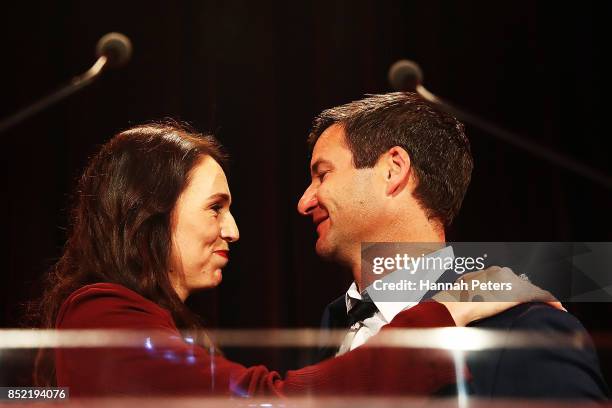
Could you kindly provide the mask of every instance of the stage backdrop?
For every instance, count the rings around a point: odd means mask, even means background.
[[[391,91],[386,81],[387,68],[399,58],[411,58],[422,64],[426,86],[443,97],[544,145],[566,153],[610,174],[608,93],[609,5],[586,2],[550,5],[544,2],[344,1],[263,2],[243,1],[112,1],[10,2],[3,6],[0,116],[5,116],[56,87],[92,65],[96,40],[109,31],[122,31],[134,41],[134,57],[127,67],[109,73],[89,88],[6,133],[2,136],[3,211],[8,243],[3,246],[2,327],[23,325],[20,304],[38,294],[40,278],[58,257],[66,237],[67,207],[74,184],[88,158],[117,131],[144,121],[171,117],[188,121],[198,129],[213,131],[232,154],[230,183],[235,202],[233,208],[241,233],[219,289],[194,296],[188,303],[213,327],[316,327],[324,305],[345,291],[351,279],[347,272],[319,260],[314,253],[315,232],[310,220],[301,218],[294,208],[309,179],[305,139],[312,119],[320,110],[360,98],[365,94]],[[448,236],[453,241],[612,241],[611,192],[524,153],[468,126],[475,160],[474,177],[461,212]],[[568,305],[591,330],[610,329],[610,305]]]

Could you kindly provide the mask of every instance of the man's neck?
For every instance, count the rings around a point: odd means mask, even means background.
[[[406,243],[414,243],[425,244],[414,248],[414,254],[408,254],[414,256],[418,256],[427,253],[435,252],[441,248],[445,242],[445,235],[443,230],[440,232],[432,230],[424,231],[420,234],[408,233],[403,234],[392,237],[381,237],[384,238],[371,241],[372,242]],[[361,245],[359,245],[355,253],[352,257],[351,269],[353,277],[359,291],[362,292],[365,288],[362,287],[361,278]]]

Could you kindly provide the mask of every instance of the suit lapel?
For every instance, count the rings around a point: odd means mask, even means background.
[[[328,304],[323,313],[321,324],[321,330],[324,334],[326,330],[341,329],[348,329],[348,318],[346,308],[345,295],[343,295],[338,298],[329,304]],[[327,346],[321,346],[317,354],[317,361],[321,361],[328,358],[334,357],[338,350],[337,346],[333,347]]]

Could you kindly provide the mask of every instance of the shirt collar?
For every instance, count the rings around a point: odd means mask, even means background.
[[[362,300],[362,296],[359,292],[357,288],[356,282],[352,282],[351,286],[350,286],[345,295],[346,311],[349,312],[355,304],[358,301]]]

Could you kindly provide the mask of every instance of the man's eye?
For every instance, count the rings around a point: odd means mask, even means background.
[[[219,214],[222,208],[222,206],[218,204],[215,204],[211,206],[210,209],[217,214]]]
[[[326,176],[329,172],[330,171],[327,171],[319,173],[318,178],[322,181],[324,180]]]

